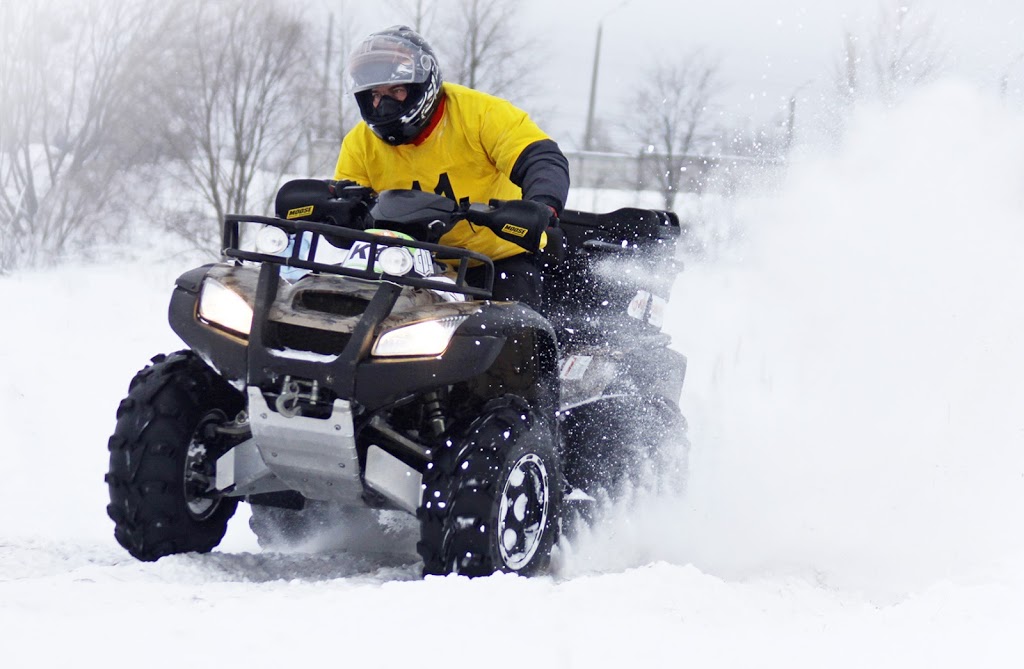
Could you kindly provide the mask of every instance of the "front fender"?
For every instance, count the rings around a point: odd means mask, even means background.
[[[203,280],[214,265],[210,264],[186,272],[178,278],[169,304],[168,319],[172,330],[201,358],[227,380],[237,383],[244,383],[247,372],[247,340],[234,334],[202,321],[198,318],[198,301]]]
[[[460,329],[460,334],[482,336],[486,333],[501,332],[506,342],[492,365],[482,374],[469,381],[471,394],[482,399],[495,399],[509,394],[525,398],[531,405],[557,407],[559,399],[558,366],[558,341],[550,323],[531,308],[521,304],[496,302],[469,318]]]
[[[372,410],[444,385],[461,387],[474,402],[483,402],[508,395],[523,397],[532,404],[557,406],[558,397],[557,360],[557,341],[549,323],[530,308],[516,303],[495,302],[488,303],[465,320],[441,356],[408,359],[368,358],[357,369],[355,400]]]

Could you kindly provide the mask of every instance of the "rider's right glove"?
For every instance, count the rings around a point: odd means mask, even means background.
[[[515,244],[532,253],[539,251],[543,233],[548,226],[551,216],[551,209],[546,205],[538,202],[519,200],[490,200],[490,210],[470,208],[465,216],[469,222],[488,227],[499,237]]]
[[[565,258],[566,253],[565,248],[564,233],[561,227],[557,210],[550,205],[546,205],[551,212],[546,231],[547,240],[541,254],[542,261],[545,267],[549,267],[561,263]]]

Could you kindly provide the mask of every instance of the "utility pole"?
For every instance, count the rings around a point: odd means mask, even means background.
[[[631,0],[627,0],[609,10],[599,19],[598,24],[592,72],[588,105],[587,120],[585,128],[583,147],[584,151],[589,151],[592,149],[593,137],[593,129],[596,100],[596,93],[599,69],[600,54],[602,38],[603,21],[612,13],[629,4]]]
[[[583,146],[584,151],[590,151],[592,147],[594,114],[595,110],[597,81],[598,77],[600,53],[602,37],[602,23],[599,21],[594,55],[589,97],[587,118]]]
[[[793,144],[798,96],[802,90],[813,83],[813,80],[808,80],[793,90],[788,102],[788,110],[785,128],[785,134],[784,138],[786,155],[788,155],[791,149]]]

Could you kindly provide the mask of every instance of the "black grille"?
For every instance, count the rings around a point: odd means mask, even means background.
[[[345,317],[357,316],[363,313],[366,309],[368,301],[357,297],[343,294],[313,291],[303,291],[297,295],[294,303],[296,307],[319,312]]]
[[[285,323],[271,323],[271,333],[273,342],[277,347],[281,347],[323,354],[340,354],[350,339],[350,334],[312,328]]]

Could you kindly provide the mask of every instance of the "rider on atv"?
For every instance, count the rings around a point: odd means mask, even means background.
[[[556,253],[561,241],[554,227],[566,201],[569,185],[568,162],[554,141],[522,111],[505,100],[444,81],[435,54],[424,38],[406,26],[394,26],[368,36],[351,54],[348,68],[362,120],[347,134],[342,144],[334,179],[366,187],[378,193],[390,189],[429,190],[461,203],[487,203],[493,200],[509,200],[500,206],[507,224],[496,225],[492,214],[489,228],[462,220],[440,238],[440,244],[477,251],[495,260],[494,300],[516,300],[539,309],[541,300],[540,249]],[[470,282],[482,280],[469,271]]]
[[[598,214],[562,209],[568,186],[567,163],[555,144],[519,111],[504,101],[441,82],[434,55],[418,35],[401,27],[373,35],[353,54],[351,70],[364,120],[344,140],[335,181],[303,179],[286,183],[277,194],[275,218],[231,213],[223,221],[221,261],[189,270],[176,280],[168,312],[169,323],[188,348],[157,357],[132,380],[109,441],[109,512],[117,541],[139,560],[215,548],[240,500],[251,505],[251,526],[263,546],[299,541],[320,527],[356,529],[366,510],[403,511],[417,518],[424,574],[543,573],[573,504],[627,488],[645,468],[685,475],[685,459],[662,457],[685,448],[685,422],[677,406],[687,363],[660,328],[673,278],[680,268],[674,258],[680,222],[673,212],[633,209]],[[556,266],[542,261],[554,233],[565,234],[564,258]],[[543,264],[545,304],[539,307]],[[558,210],[559,228],[547,228]]]

